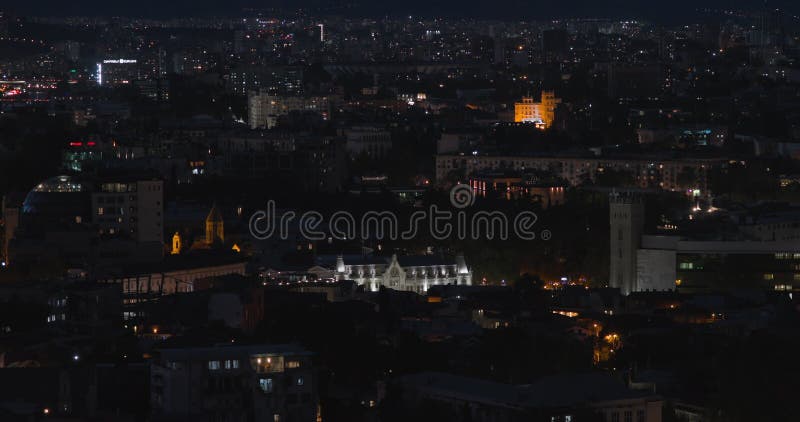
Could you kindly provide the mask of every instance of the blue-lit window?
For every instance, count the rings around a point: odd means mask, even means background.
[[[273,380],[270,378],[263,378],[259,380],[259,386],[264,393],[269,393],[273,392],[274,384],[273,385]]]

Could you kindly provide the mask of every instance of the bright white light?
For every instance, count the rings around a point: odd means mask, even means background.
[[[97,75],[98,85],[102,85],[102,63],[98,63],[97,66]]]
[[[76,361],[80,360],[79,359],[79,357],[77,354],[73,356],[73,360]]]

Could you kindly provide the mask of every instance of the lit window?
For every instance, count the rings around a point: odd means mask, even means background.
[[[694,267],[693,263],[689,262],[682,262],[684,263],[680,263],[679,268],[682,270],[692,270]]]
[[[766,273],[763,275],[763,279],[766,280],[774,280],[774,274],[770,273]]]
[[[270,393],[273,392],[273,380],[270,378],[264,378],[259,380],[259,385],[262,391],[266,393]]]
[[[220,368],[220,361],[209,361],[208,364],[208,369],[211,370],[219,370]]]
[[[300,362],[298,361],[290,361],[285,365],[290,369],[295,369],[300,367]]]

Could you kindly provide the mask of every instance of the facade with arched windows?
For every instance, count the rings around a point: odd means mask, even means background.
[[[393,255],[386,258],[366,258],[362,257],[352,258],[341,256],[337,257],[335,276],[338,280],[353,280],[359,285],[363,285],[368,291],[376,291],[382,286],[396,290],[411,291],[423,294],[431,287],[437,285],[472,285],[472,272],[467,266],[463,256],[459,255],[454,258],[447,258],[435,256],[401,256]]]

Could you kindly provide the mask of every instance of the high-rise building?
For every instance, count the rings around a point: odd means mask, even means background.
[[[121,59],[107,59],[97,64],[97,73],[96,78],[98,85],[108,85],[112,86],[129,84],[140,79],[140,68],[137,59]]]
[[[610,214],[610,259],[609,286],[620,289],[621,293],[626,295],[637,290],[637,252],[640,246],[644,223],[644,207],[642,198],[625,194],[613,193],[609,196]]]
[[[303,91],[303,69],[298,66],[246,66],[232,69],[228,76],[227,87],[230,92],[240,95],[246,95],[251,91],[261,91],[284,95],[300,95]]]
[[[120,235],[127,236],[141,243],[152,242],[163,244],[163,182],[159,180],[154,181],[116,182],[101,182],[99,191],[92,194],[92,208],[93,222],[101,235]]]

